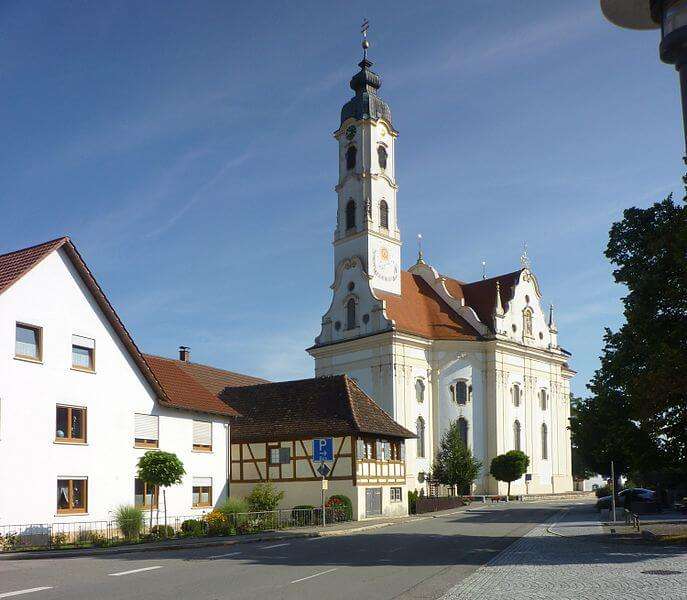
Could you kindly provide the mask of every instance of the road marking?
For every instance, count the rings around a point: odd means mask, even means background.
[[[0,598],[8,598],[31,593],[45,590],[52,589],[52,586],[45,586],[43,587],[39,587],[21,590],[11,592],[1,593]]]
[[[242,553],[240,552],[231,552],[233,553],[228,553],[216,555],[214,555],[206,557],[208,559],[213,559],[230,556],[240,555]]]
[[[148,571],[164,568],[161,566],[153,566],[132,570],[127,571],[108,574],[110,576],[121,576],[131,574]]]
[[[328,570],[318,573],[302,578],[292,581],[291,584],[293,584],[317,577],[338,570],[338,568],[333,568]]]
[[[260,550],[270,549],[288,546],[291,544],[287,543],[281,543],[283,544],[278,544],[269,546],[265,546],[259,549],[262,549]]]

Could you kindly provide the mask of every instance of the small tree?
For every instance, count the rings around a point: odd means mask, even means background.
[[[508,483],[508,488],[507,495],[510,496],[510,492],[511,482],[520,478],[526,472],[530,462],[528,456],[522,452],[517,450],[513,450],[493,458],[490,467],[490,474],[499,481],[503,481]]]
[[[166,531],[167,517],[165,488],[181,483],[185,470],[182,461],[173,453],[156,450],[146,452],[139,460],[137,465],[138,469],[138,477],[148,484],[163,489],[164,518],[165,530]],[[151,528],[152,526],[152,502],[151,504]],[[159,502],[158,504],[158,515],[159,513]]]
[[[478,476],[483,464],[473,456],[471,450],[466,446],[461,437],[458,422],[452,422],[442,437],[439,450],[435,459],[432,471],[433,478],[441,484],[449,486],[457,486],[459,493],[468,493],[472,484]]]

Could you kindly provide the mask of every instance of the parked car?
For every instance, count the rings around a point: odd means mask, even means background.
[[[618,498],[616,502],[617,508],[623,509],[628,499],[627,496],[630,495],[630,502],[655,502],[657,499],[656,494],[654,491],[643,488],[625,488],[617,494]],[[611,502],[612,496],[608,495],[597,499],[596,506],[597,511],[607,510],[611,508]]]

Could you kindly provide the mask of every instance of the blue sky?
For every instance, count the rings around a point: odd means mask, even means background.
[[[362,17],[370,18],[373,68],[383,77],[382,97],[390,104],[398,131],[397,171],[404,265],[413,263],[416,233],[422,231],[426,258],[440,271],[463,280],[479,279],[484,258],[489,275],[515,270],[525,239],[546,302],[555,303],[561,344],[574,353],[575,391],[580,394],[598,363],[603,327],[620,324],[622,289],[612,282],[612,271],[603,254],[610,225],[627,206],[645,206],[679,188],[682,165],[680,109],[676,73],[657,59],[657,32],[626,32],[604,22],[596,1],[369,2],[85,1],[39,3],[0,0],[0,253],[66,234],[72,237],[142,350],[174,357],[178,344],[190,345],[195,361],[276,379],[312,376],[313,361],[303,350],[311,344],[330,301],[337,148],[332,136],[341,106],[351,95],[348,83],[360,59],[359,26]]]

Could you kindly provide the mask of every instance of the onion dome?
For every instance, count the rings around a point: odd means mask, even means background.
[[[363,46],[365,53],[363,60],[358,65],[361,70],[353,76],[350,82],[350,86],[355,92],[355,96],[343,106],[341,113],[341,123],[352,117],[357,120],[364,119],[383,119],[391,125],[392,123],[390,107],[376,94],[381,85],[381,77],[370,69],[373,64],[366,56],[367,47]]]

